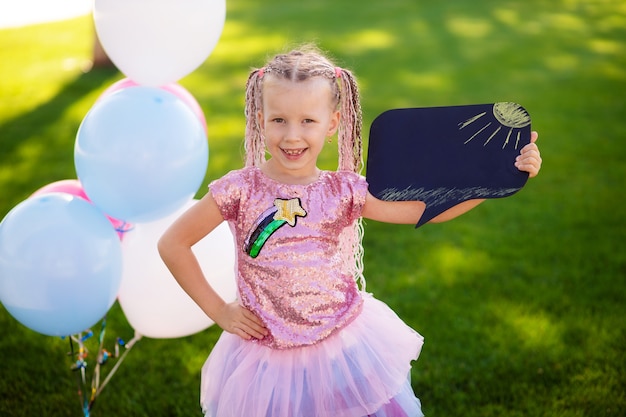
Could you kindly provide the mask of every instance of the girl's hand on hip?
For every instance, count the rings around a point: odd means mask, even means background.
[[[215,322],[224,330],[228,332],[239,336],[247,340],[254,338],[258,339],[262,339],[269,333],[260,319],[253,313],[236,302],[225,304],[220,311],[219,317],[216,317]]]

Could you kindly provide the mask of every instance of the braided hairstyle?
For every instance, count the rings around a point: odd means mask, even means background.
[[[338,134],[338,170],[345,170],[360,174],[363,167],[362,142],[362,115],[359,92],[355,77],[350,71],[336,66],[315,48],[309,45],[285,54],[278,54],[262,68],[252,70],[246,83],[245,112],[246,119],[245,142],[246,166],[260,166],[265,160],[265,138],[259,125],[257,116],[263,105],[263,78],[269,76],[296,82],[300,82],[315,77],[322,77],[328,80],[332,95],[340,115]],[[362,244],[363,230],[362,219],[359,219],[353,227],[346,228],[339,237],[342,248],[352,248],[353,258],[348,266],[364,292],[365,289],[365,279],[363,275],[363,249]]]
[[[338,131],[339,160],[338,169],[360,173],[363,165],[362,154],[362,118],[359,93],[355,78],[350,71],[336,66],[319,52],[310,47],[275,56],[264,68],[252,70],[246,83],[246,102],[245,109],[246,123],[245,138],[246,166],[259,166],[265,159],[265,149],[263,133],[258,123],[257,114],[262,108],[262,96],[263,80],[266,75],[296,82],[308,80],[313,77],[322,77],[328,80],[332,94],[340,112],[340,123]]]

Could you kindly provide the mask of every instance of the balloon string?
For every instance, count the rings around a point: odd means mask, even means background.
[[[104,339],[106,331],[106,315],[102,320],[98,341],[99,346],[93,374],[91,380],[91,396],[87,391],[86,370],[87,364],[86,359],[88,352],[84,342],[93,336],[93,332],[89,330],[84,333],[69,336],[70,348],[69,354],[74,362],[71,369],[76,372],[79,399],[84,413],[84,417],[88,417],[96,399],[115,373],[135,343],[141,339],[142,335],[135,331],[134,337],[127,344],[118,337],[115,347],[115,357],[119,359],[107,375],[104,381],[100,385],[101,368],[112,355],[104,349]],[[119,346],[126,346],[125,350],[120,357]],[[76,351],[75,342],[78,347],[78,351]]]
[[[95,399],[102,391],[108,383],[119,367],[136,342],[137,342],[143,337],[136,330],[134,336],[129,342],[125,344],[126,349],[119,358],[101,385],[97,389],[95,394],[94,399],[90,405],[95,401]]]
[[[115,228],[116,232],[121,233],[126,233],[131,231],[134,229],[134,225],[125,221],[122,221],[122,224],[119,226]]]
[[[95,400],[97,391],[99,387],[100,373],[100,369],[101,365],[105,362],[104,356],[104,338],[106,330],[106,314],[102,320],[99,338],[98,356],[97,358],[93,376],[92,377],[91,396],[89,404],[90,409]]]
[[[84,383],[84,367],[82,367],[82,359],[81,355],[83,350],[82,343],[79,339],[74,339],[74,336],[69,337],[70,347],[70,355],[73,359],[75,355],[74,340],[78,343],[79,347],[78,359],[74,366],[80,367],[81,372],[80,376],[77,372],[76,377],[78,388],[78,394],[82,409],[85,417],[89,417],[89,403],[86,394],[83,389]]]

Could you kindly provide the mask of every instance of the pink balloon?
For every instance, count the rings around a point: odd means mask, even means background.
[[[69,179],[67,180],[63,180],[51,183],[42,187],[33,193],[31,197],[50,193],[55,192],[61,192],[76,196],[82,198],[87,201],[89,201],[89,199],[85,193],[79,181],[77,180]]]
[[[66,180],[62,180],[51,183],[42,187],[33,193],[30,197],[56,192],[60,192],[76,196],[90,202],[90,200],[84,191],[80,181],[73,179]],[[111,223],[115,229],[120,239],[123,240],[124,234],[133,228],[132,224],[111,217],[106,215],[107,218]]]
[[[205,116],[201,107],[193,95],[186,89],[177,83],[172,83],[157,87],[175,95],[185,103],[193,112],[201,123],[206,133],[208,132]],[[104,97],[117,91],[127,88],[139,86],[139,84],[129,78],[125,78],[116,82],[110,86],[101,94],[100,98]]]

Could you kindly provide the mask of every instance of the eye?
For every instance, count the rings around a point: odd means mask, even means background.
[[[275,118],[271,120],[272,122],[281,124],[285,122],[286,121],[282,118],[279,117]]]
[[[305,124],[315,123],[316,122],[312,119],[304,119],[303,122]]]

